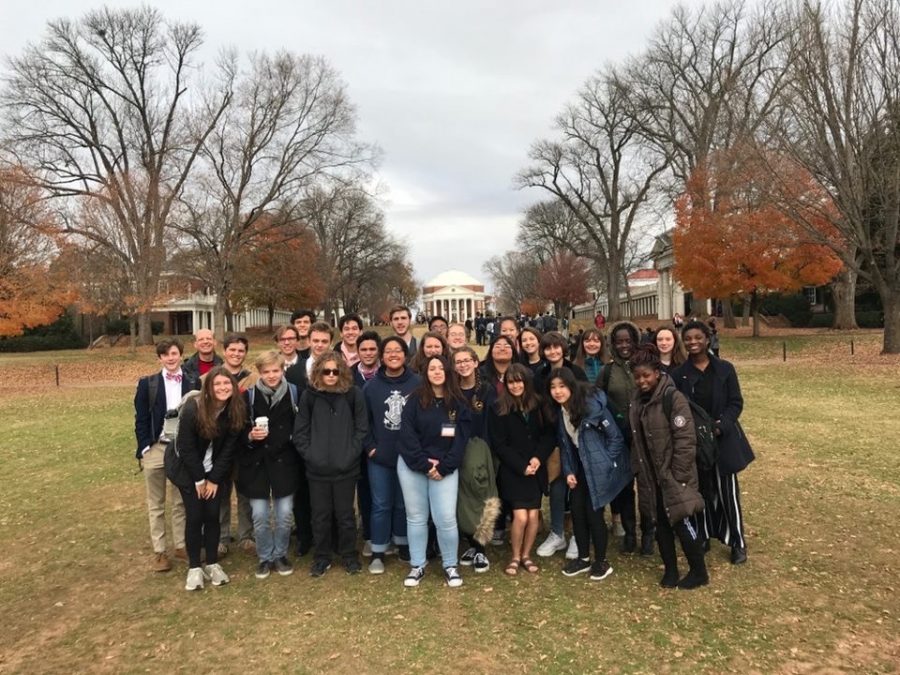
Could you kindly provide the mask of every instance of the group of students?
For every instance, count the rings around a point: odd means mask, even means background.
[[[139,381],[135,398],[137,446],[147,481],[148,508],[157,570],[171,569],[165,546],[165,477],[178,488],[173,520],[176,556],[188,558],[187,590],[229,582],[218,560],[228,550],[221,525],[230,523],[231,483],[238,493],[239,539],[257,552],[256,577],[294,572],[288,554],[292,527],[296,527],[298,557],[312,551],[311,576],[324,576],[337,553],[347,574],[362,571],[357,548],[357,501],[370,574],[382,574],[391,554],[410,565],[404,586],[418,586],[430,560],[439,556],[446,585],[461,586],[460,565],[482,573],[490,568],[486,544],[504,544],[508,528],[511,552],[503,571],[510,576],[540,572],[533,554],[544,496],[549,496],[551,532],[535,553],[545,558],[565,549],[564,575],[603,580],[613,571],[607,558],[609,531],[603,512],[609,506],[626,554],[637,551],[636,479],[639,497],[642,554],[652,555],[656,541],[666,569],[660,584],[689,590],[708,583],[704,554],[712,537],[731,547],[733,564],[747,560],[737,474],[754,458],[737,420],[743,404],[734,367],[709,353],[709,327],[697,321],[685,325],[681,335],[667,327],[658,331],[653,345],[641,345],[637,328],[625,321],[611,326],[609,352],[601,330],[584,331],[574,361],[567,358],[567,339],[555,330],[544,334],[504,317],[482,363],[467,342],[465,326],[435,316],[418,342],[409,332],[409,309],[397,306],[390,313],[394,335],[381,338],[352,313],[339,320],[340,341],[335,344],[332,327],[302,310],[274,336],[279,349],[260,353],[252,375],[229,350],[233,337],[226,338],[224,362],[204,342],[209,331],[197,332],[198,353],[181,365],[182,347],[176,339],[157,344],[162,371]],[[692,401],[714,421],[719,456],[711,475],[698,475]],[[680,577],[674,542],[677,535],[691,570]],[[249,510],[253,534],[243,535],[240,515]],[[569,512],[574,536],[567,545],[564,527]],[[468,545],[459,557],[461,535]]]

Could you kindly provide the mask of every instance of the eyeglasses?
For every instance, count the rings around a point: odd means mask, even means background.
[[[401,350],[385,350],[382,354],[386,356],[395,355],[403,355],[403,351]]]
[[[339,374],[339,370],[337,369],[324,369],[321,371],[323,375],[330,376],[338,376]]]
[[[455,361],[455,365],[461,365],[465,364],[474,363],[474,360],[470,358],[466,358],[464,359],[459,359]]]
[[[297,337],[283,337],[279,339],[279,342],[292,342],[297,341]]]

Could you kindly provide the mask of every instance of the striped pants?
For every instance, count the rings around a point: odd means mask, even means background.
[[[705,539],[716,538],[726,545],[734,547],[747,548],[744,536],[744,525],[737,474],[723,472],[719,469],[701,477],[701,493],[706,503],[706,507],[700,522]]]

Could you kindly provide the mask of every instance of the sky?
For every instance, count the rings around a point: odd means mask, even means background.
[[[417,279],[423,284],[446,269],[460,269],[491,285],[482,268],[485,261],[514,247],[517,225],[526,206],[547,197],[537,188],[519,190],[512,185],[515,174],[526,165],[528,148],[535,140],[553,136],[553,119],[596,69],[639,52],[659,22],[666,18],[677,3],[666,0],[609,1],[461,0],[439,2],[424,0],[259,0],[255,3],[226,0],[160,0],[149,3],[170,18],[198,22],[205,32],[204,58],[211,61],[220,48],[232,46],[242,52],[283,49],[324,56],[338,70],[357,109],[359,139],[379,145],[384,153],[377,174],[388,229],[408,244]],[[34,3],[0,0],[0,56],[17,55],[27,43],[41,40],[47,20],[64,16],[75,18],[102,4],[83,0],[44,0]]]

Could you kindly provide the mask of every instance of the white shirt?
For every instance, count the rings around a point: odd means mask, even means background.
[[[311,380],[311,375],[314,359],[311,353],[306,362],[306,370],[307,380]]]
[[[292,360],[289,360],[285,359],[284,364],[284,368],[286,369],[296,364],[298,360],[299,356],[297,352],[295,352]]]
[[[167,371],[163,368],[162,373],[163,381],[165,386],[166,400],[166,411],[177,409],[182,399],[182,382],[172,379],[168,379],[166,376]],[[169,439],[165,437],[165,433],[161,433],[160,442],[167,442]],[[174,374],[183,376],[181,367]]]

